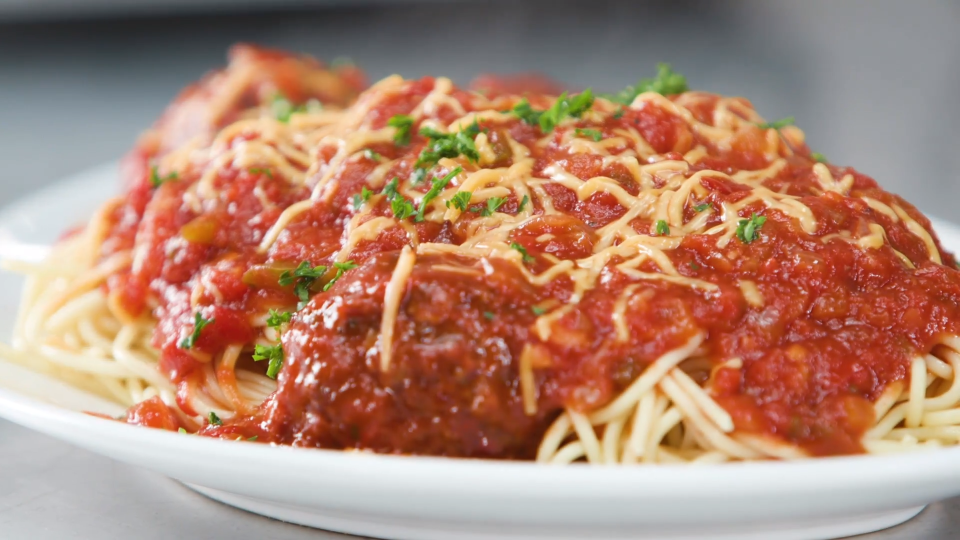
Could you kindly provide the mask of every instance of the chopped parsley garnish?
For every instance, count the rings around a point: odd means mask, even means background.
[[[537,125],[541,114],[541,112],[534,110],[527,99],[523,98],[509,111],[526,123],[530,125]]]
[[[376,161],[379,161],[381,157],[380,154],[371,149],[367,148],[363,152],[365,158]]]
[[[522,261],[525,263],[530,263],[535,262],[536,259],[528,253],[528,251],[523,246],[516,242],[512,242],[510,245],[511,249],[518,251],[522,256]]]
[[[183,434],[189,434],[187,430],[185,428],[181,427],[179,428],[178,429],[178,433]]]
[[[298,113],[313,113],[323,110],[323,104],[319,101],[315,99],[308,100],[305,104],[299,105],[295,105],[281,93],[277,93],[274,97],[270,104],[270,110],[274,117],[279,121],[284,123],[288,122],[293,114]]]
[[[688,90],[686,78],[682,75],[673,71],[669,63],[658,63],[657,68],[657,75],[653,78],[642,79],[635,85],[629,86],[615,95],[606,96],[609,100],[628,105],[639,95],[645,92],[655,92],[665,96],[683,93]]]
[[[398,192],[399,178],[395,177],[385,185],[381,193],[385,196],[388,201],[391,201],[398,196]]]
[[[569,98],[567,92],[562,93],[548,110],[540,111],[533,109],[527,100],[523,99],[513,107],[512,112],[524,122],[530,125],[538,125],[543,133],[551,133],[559,123],[568,117],[578,118],[591,108],[595,99],[591,89],[587,89],[583,92]]]
[[[211,411],[208,416],[208,420],[211,425],[221,426],[222,425],[222,421],[214,411]]]
[[[491,197],[486,201],[486,205],[481,211],[481,216],[485,217],[490,216],[494,213],[506,202],[506,198],[498,197]]]
[[[279,284],[282,286],[288,286],[295,283],[294,292],[300,301],[298,305],[298,309],[302,309],[310,299],[310,290],[316,280],[320,278],[327,270],[326,266],[321,265],[313,267],[311,261],[302,261],[293,272],[285,271],[279,276]]]
[[[576,128],[574,133],[578,136],[581,136],[593,139],[595,142],[599,142],[603,138],[603,134],[599,130],[593,129],[586,129]]]
[[[252,442],[257,441],[258,437],[259,436],[254,435],[246,439],[248,441]]]
[[[476,147],[474,139],[480,132],[479,124],[475,122],[463,130],[453,133],[444,133],[428,127],[420,128],[420,134],[428,138],[429,142],[421,152],[414,165],[415,169],[431,169],[441,158],[453,158],[463,155],[471,162],[475,162],[480,158]]]
[[[352,202],[353,209],[356,211],[362,207],[364,203],[368,201],[372,195],[372,191],[370,191],[365,185],[358,194],[354,194]]]
[[[456,175],[462,172],[463,168],[457,167],[441,178],[434,178],[431,187],[424,196],[421,202],[415,218],[416,223],[424,221],[424,213],[427,206],[432,200],[436,198]]]
[[[826,163],[829,161],[828,160],[825,155],[819,152],[812,152],[810,155],[811,158],[816,161],[822,163]]]
[[[767,122],[758,125],[762,129],[776,129],[778,130],[783,128],[794,124],[795,120],[794,116],[790,116],[785,118],[771,122]]]
[[[700,265],[695,262],[691,262],[690,264],[689,262],[689,266],[692,270],[696,271],[701,269]]]
[[[395,127],[396,131],[394,135],[394,143],[400,146],[405,146],[410,143],[411,135],[411,131],[415,120],[410,116],[398,114],[392,117],[388,121],[388,126]]]
[[[186,350],[191,349],[199,338],[203,329],[216,321],[213,319],[205,320],[199,311],[194,316],[194,329],[190,336],[183,339],[179,344],[180,348]]]
[[[446,207],[453,207],[461,211],[465,211],[468,207],[473,193],[469,191],[458,191],[451,199],[446,202]]]
[[[275,379],[282,365],[284,358],[284,353],[282,344],[278,344],[270,346],[261,345],[259,344],[255,346],[255,351],[252,357],[254,361],[259,361],[268,360],[268,365],[266,374],[270,379]]]
[[[413,172],[410,177],[412,184],[417,185],[425,179],[427,172],[427,170],[423,168],[416,168]]]
[[[618,107],[617,109],[612,116],[613,119],[618,119],[622,118],[626,110],[622,107]]]
[[[703,203],[698,205],[694,206],[695,211],[700,212],[702,212],[713,207],[710,203]]]
[[[157,166],[151,167],[150,182],[152,187],[156,188],[160,187],[163,183],[170,181],[177,180],[179,176],[177,172],[172,172],[164,176],[159,175]]]
[[[517,211],[519,212],[523,212],[526,206],[529,202],[530,200],[528,196],[529,195],[524,195],[518,207]]]
[[[736,231],[736,235],[743,243],[748,244],[757,239],[758,237],[758,231],[766,221],[767,218],[753,213],[749,219],[744,219],[739,221]]]
[[[275,178],[274,177],[272,171],[268,168],[255,168],[257,167],[248,169],[248,173],[255,175],[264,175],[271,179]]]
[[[658,220],[656,223],[656,231],[658,235],[663,236],[670,234],[670,229],[668,223],[664,220]]]
[[[412,202],[397,194],[391,201],[391,209],[395,217],[401,221],[409,217],[416,215],[417,211]]]
[[[291,116],[296,110],[295,106],[286,97],[279,93],[274,96],[274,97],[270,105],[271,112],[276,119],[281,122],[288,122]]]
[[[494,320],[495,316],[494,312],[485,311],[484,310],[483,315],[487,320]]]
[[[343,276],[344,272],[358,267],[359,266],[352,261],[340,262],[335,262],[334,265],[336,272],[333,278],[323,287],[323,291],[327,291]]]
[[[277,329],[283,324],[290,322],[292,315],[290,312],[279,312],[271,308],[267,320],[267,326],[272,328]]]
[[[547,312],[547,309],[542,307],[536,306],[532,306],[531,309],[534,314],[538,316],[542,315]]]

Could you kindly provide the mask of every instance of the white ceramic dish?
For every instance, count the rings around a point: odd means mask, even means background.
[[[117,414],[116,406],[17,367],[0,364],[0,416],[89,450],[172,477],[215,499],[257,513],[309,526],[375,537],[406,540],[493,539],[505,540],[605,538],[636,539],[811,539],[834,538],[882,529],[910,519],[926,504],[960,494],[960,448],[897,456],[836,458],[791,462],[750,463],[692,467],[665,466],[625,468],[574,466],[562,468],[531,464],[402,457],[274,447],[258,444],[214,440],[129,426],[76,412],[82,410]],[[103,167],[37,193],[0,213],[0,252],[10,248],[10,235],[27,242],[51,242],[63,229],[85,218],[98,204],[117,189],[114,167]],[[19,279],[2,274],[0,288],[0,329],[9,329],[18,294]],[[936,225],[946,245],[960,249],[960,229],[940,222]]]

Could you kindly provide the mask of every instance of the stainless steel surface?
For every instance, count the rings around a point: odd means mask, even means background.
[[[375,79],[396,71],[407,76],[444,73],[464,83],[476,72],[538,70],[575,85],[612,90],[650,74],[657,61],[670,61],[698,88],[748,96],[768,119],[794,115],[812,147],[838,163],[851,164],[930,212],[951,219],[960,193],[960,107],[960,4],[948,1],[815,1],[799,2],[533,2],[441,4],[234,16],[100,21],[66,24],[0,25],[0,203],[69,174],[120,156],[179,88],[221,62],[225,48],[234,41],[246,40],[307,51],[324,58],[351,56]],[[219,538],[343,538],[253,516],[208,501],[173,482],[0,422],[0,538],[22,539]],[[864,539],[960,539],[960,499],[932,506],[908,524]]]

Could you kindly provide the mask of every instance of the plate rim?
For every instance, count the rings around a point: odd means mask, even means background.
[[[376,484],[394,496],[415,492],[461,496],[468,501],[507,496],[512,500],[533,498],[542,502],[576,499],[598,504],[611,500],[650,498],[652,489],[658,498],[707,500],[719,497],[799,497],[831,491],[858,494],[870,489],[913,488],[937,485],[936,492],[947,496],[960,493],[960,446],[905,454],[876,456],[866,455],[815,458],[793,461],[759,461],[704,465],[671,465],[625,467],[578,465],[560,467],[527,462],[439,457],[385,455],[366,452],[297,448],[211,439],[136,427],[51,405],[9,390],[0,389],[0,416],[21,425],[126,462],[149,468],[171,477],[220,489],[216,481],[198,482],[195,473],[179,475],[158,464],[153,466],[133,457],[138,451],[187,455],[210,464],[205,477],[213,479],[240,466],[255,467],[271,462],[288,476],[300,471],[335,471],[342,484],[343,478],[378,478]],[[0,213],[0,223],[69,189],[79,189],[91,182],[115,181],[116,163],[110,163],[73,175],[4,206]],[[931,217],[937,228],[960,238],[960,228],[945,221]],[[103,439],[131,451],[107,450]],[[931,502],[935,496],[920,496],[916,501]]]

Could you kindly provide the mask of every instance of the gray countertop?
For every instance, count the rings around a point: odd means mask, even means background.
[[[477,72],[539,70],[576,86],[614,90],[652,72],[656,61],[670,61],[698,88],[748,96],[768,119],[794,115],[812,147],[839,163],[851,163],[931,213],[950,219],[960,195],[960,101],[957,97],[960,70],[960,5],[951,1],[743,2],[540,2],[393,5],[364,9],[341,7],[320,12],[290,11],[225,17],[215,16],[0,25],[0,203],[78,171],[119,157],[180,87],[219,64],[229,43],[245,40],[306,51],[324,58],[351,56],[376,79],[396,71],[406,76],[446,74],[463,83]],[[263,519],[211,502],[170,480],[98,456],[0,421],[0,538],[23,539],[219,538],[244,539],[347,538]],[[960,539],[960,498],[932,506],[910,523],[863,539]]]

